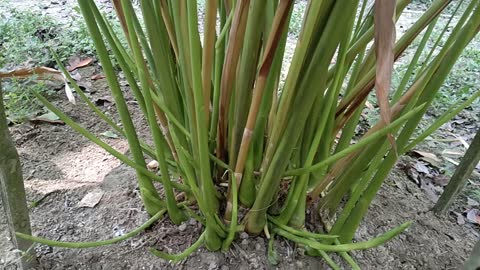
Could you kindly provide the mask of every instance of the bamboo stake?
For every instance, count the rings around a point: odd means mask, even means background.
[[[0,83],[0,148],[2,152],[0,155],[0,191],[6,218],[8,228],[10,232],[12,242],[15,248],[23,252],[23,254],[16,254],[21,256],[18,266],[22,269],[29,269],[35,265],[36,261],[34,253],[30,248],[34,242],[20,238],[14,233],[19,232],[24,234],[31,235],[30,221],[29,216],[21,167],[20,160],[9,132],[3,102],[3,96]]]
[[[480,160],[480,129],[478,129],[476,134],[464,157],[462,159],[454,174],[445,189],[441,196],[435,205],[433,211],[437,214],[441,215],[445,215],[452,204],[466,185],[469,177],[479,162]]]

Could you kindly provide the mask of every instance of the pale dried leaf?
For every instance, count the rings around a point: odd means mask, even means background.
[[[474,209],[470,209],[467,213],[467,221],[471,222],[472,223],[479,224],[480,226],[480,210],[476,209],[472,208]]]
[[[477,201],[473,199],[467,197],[467,204],[469,207],[473,207],[480,206],[480,203]]]
[[[64,124],[64,123],[56,114],[52,112],[48,112],[48,113],[41,115],[32,119],[31,120],[31,121],[38,122],[45,122],[55,124]]]
[[[462,144],[465,148],[466,149],[470,148],[469,147],[469,144],[460,136],[456,136],[457,138]]]
[[[416,162],[415,165],[415,169],[419,172],[429,175],[430,173],[430,171],[427,166],[426,167],[423,163],[419,162]]]
[[[102,198],[104,194],[104,192],[103,191],[99,189],[96,189],[86,194],[82,199],[77,205],[77,207],[87,207],[92,208],[96,206],[100,201]]]
[[[452,163],[453,164],[458,166],[459,164],[460,163],[450,158],[446,157],[444,157],[444,159]]]
[[[447,155],[451,155],[462,156],[466,153],[456,151],[444,149],[446,150],[442,151],[442,155],[446,154]]]
[[[70,103],[74,104],[75,106],[76,102],[73,93],[73,92],[68,83],[67,80],[66,76],[62,73],[63,78],[64,76],[65,86],[65,92],[68,99]]]
[[[413,152],[418,155],[419,155],[421,160],[423,160],[436,167],[439,167],[441,163],[442,160],[432,153],[421,151],[415,150],[411,152]]]
[[[436,156],[435,154],[428,152],[421,151],[415,150],[413,152],[423,157],[433,160],[437,162],[441,162],[441,159]]]

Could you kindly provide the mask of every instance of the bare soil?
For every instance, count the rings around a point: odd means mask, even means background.
[[[138,193],[135,172],[65,125],[30,122],[10,128],[22,161],[28,202],[33,203],[30,214],[34,235],[62,241],[92,241],[117,237],[135,229],[149,218],[142,206]],[[411,177],[406,169],[414,160],[405,157],[393,170],[370,207],[368,214],[356,234],[355,241],[368,240],[406,221],[413,220],[413,225],[405,232],[383,246],[363,251],[352,252],[362,269],[457,269],[461,267],[479,236],[479,225],[459,222],[458,215],[464,214],[466,197],[462,197],[448,217],[437,217],[430,210],[436,199]],[[202,232],[202,226],[193,219],[180,226],[172,225],[166,217],[138,236],[114,245],[88,249],[74,249],[56,248],[40,245],[34,247],[39,263],[36,269],[267,269],[329,269],[321,259],[307,256],[302,248],[289,241],[277,239],[275,244],[280,256],[280,263],[275,267],[267,261],[267,240],[262,237],[255,237],[241,234],[228,252],[210,252],[202,248],[180,263],[172,264],[150,254],[146,249],[152,247],[171,252],[180,252],[192,244]],[[94,101],[98,101],[102,110],[115,116],[115,109],[111,101],[105,80],[91,80],[90,76],[101,73],[98,65],[80,69],[81,83]],[[53,102],[76,121],[97,135],[109,130],[108,126],[101,122],[81,103],[74,105],[68,103],[63,92],[59,91]],[[15,269],[13,253],[2,208],[0,214],[0,269]],[[105,194],[95,207],[77,207],[79,203],[90,191],[101,190]],[[121,152],[128,153],[128,145],[124,139],[101,137]],[[144,124],[134,103],[127,94],[136,123],[141,131]],[[479,125],[475,124],[472,128],[455,127],[458,132],[468,134]],[[424,144],[424,148],[430,149],[439,146]],[[468,112],[461,119],[472,119]],[[478,182],[478,173],[471,179]]]

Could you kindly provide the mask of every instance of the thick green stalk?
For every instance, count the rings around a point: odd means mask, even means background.
[[[442,40],[446,32],[450,27],[450,25],[452,21],[456,16],[456,14],[460,9],[464,1],[460,0],[455,10],[451,15],[448,21],[445,25],[442,31],[439,35],[437,39],[431,49],[429,53],[425,58],[424,62],[427,63],[431,60],[430,59]],[[470,3],[465,9],[462,15],[459,20],[458,19],[457,25],[453,30],[453,32],[457,31],[457,27],[461,27],[468,17],[473,9],[475,5],[475,1],[470,1]]]
[[[451,69],[465,47],[476,34],[480,26],[480,3],[477,3],[475,11],[469,21],[460,31],[458,35],[452,34],[449,39],[454,39],[451,47],[444,47],[443,49],[446,53],[443,58],[442,53],[438,54],[442,57],[437,60],[442,62],[432,78],[428,82],[423,92],[418,99],[417,104],[422,103],[427,105],[422,108],[419,115],[412,117],[406,124],[404,128],[398,137],[397,144],[400,153],[404,153],[405,146],[418,125],[429,104],[431,103],[436,93],[443,83]],[[354,233],[367,210],[369,205],[375,196],[382,183],[397,160],[397,154],[390,151],[372,180],[369,186],[365,191],[356,206],[351,212],[355,214],[349,217],[344,226],[345,233],[342,237],[341,242],[347,242],[353,238]]]
[[[416,50],[414,55],[407,68],[401,81],[392,98],[392,103],[396,102],[400,98],[404,91],[413,74],[414,70],[417,68],[417,64],[420,57],[424,51],[426,45],[438,21],[438,16],[430,24],[422,38],[420,43]]]
[[[189,48],[191,57],[192,82],[193,82],[192,88],[194,100],[196,119],[196,132],[198,133],[193,135],[197,137],[198,145],[193,147],[198,147],[198,161],[200,165],[200,188],[204,199],[207,205],[205,211],[207,220],[206,236],[205,243],[208,249],[213,250],[219,250],[221,243],[221,239],[212,227],[216,227],[215,220],[212,220],[218,207],[218,201],[215,195],[216,191],[213,184],[213,180],[211,176],[210,165],[208,137],[208,127],[205,114],[205,105],[203,97],[201,73],[201,60],[199,36],[198,37],[196,1],[190,1],[187,3],[188,15],[188,27],[190,38]]]
[[[89,6],[93,4],[91,0],[84,1],[80,0],[78,2],[83,15],[84,16],[91,36],[96,48],[98,56],[102,64],[110,88],[123,125],[124,126],[126,135],[134,161],[142,167],[146,167],[146,165],[141,147],[131,118],[122,92],[118,81],[106,47],[97,25],[94,17]],[[147,211],[151,216],[157,213],[161,210],[161,206],[156,203],[160,200],[159,196],[151,180],[138,170],[137,171],[137,175],[141,196]]]
[[[235,104],[235,108],[233,118],[232,140],[231,140],[229,152],[229,162],[231,167],[235,167],[238,153],[242,139],[243,131],[247,120],[248,114],[247,112],[252,99],[252,91],[257,73],[257,68],[259,64],[261,43],[262,31],[259,31],[259,26],[263,24],[264,8],[265,10],[266,1],[256,1],[252,3],[247,22],[246,30],[242,52],[240,58],[236,83],[234,96]]]
[[[179,224],[186,219],[186,216],[178,209],[175,197],[169,177],[169,172],[165,157],[165,152],[167,151],[166,146],[162,133],[158,124],[153,102],[152,99],[149,84],[148,71],[143,64],[144,60],[142,52],[136,33],[133,28],[132,14],[130,14],[130,9],[125,9],[126,21],[129,32],[129,37],[130,41],[136,64],[137,62],[137,73],[139,77],[145,100],[147,115],[146,115],[154,143],[156,152],[156,160],[159,162],[160,170],[162,177],[162,182],[165,194],[168,213],[171,219],[175,224]],[[147,4],[143,0],[142,5]],[[149,12],[144,10],[144,14]],[[122,2],[129,1],[127,0],[122,0]]]
[[[2,152],[0,155],[0,197],[6,218],[6,228],[10,233],[10,238],[14,248],[21,252],[21,257],[15,255],[15,259],[18,260],[18,269],[29,269],[35,266],[36,262],[35,255],[31,247],[33,243],[30,239],[22,238],[18,233],[31,237],[31,230],[29,214],[29,209],[28,209],[20,159],[13,140],[9,132],[5,111],[5,107],[3,103],[3,92],[1,88],[1,80],[0,83],[0,148]],[[16,263],[11,267],[16,268]]]
[[[316,164],[304,168],[294,169],[285,172],[284,176],[291,176],[300,175],[322,169],[323,167],[336,161],[354,152],[359,150],[373,142],[389,133],[410,118],[412,118],[419,113],[422,109],[426,107],[424,104],[410,111],[388,125],[382,128],[368,136],[362,139],[356,143],[341,151]]]
[[[459,104],[454,104],[451,108],[447,109],[445,113],[440,117],[436,121],[405,147],[404,152],[408,152],[419,143],[425,139],[444,124],[450,120],[461,111],[472,104],[476,99],[480,97],[480,91],[475,92],[470,98],[463,102]],[[466,88],[459,91],[463,92]]]
[[[294,148],[293,142],[297,142],[301,134],[316,95],[319,93],[319,88],[324,89],[326,82],[326,77],[316,75],[319,74],[325,74],[328,70],[328,66],[342,36],[347,29],[347,22],[339,17],[339,13],[346,14],[354,13],[355,6],[352,2],[340,0],[336,3],[326,27],[324,34],[320,40],[310,66],[302,80],[292,108],[296,110],[292,113],[280,142],[271,162],[262,178],[256,200],[247,217],[246,224],[247,231],[254,233],[260,232],[263,228],[266,222],[266,212],[276,194],[280,182],[284,171],[288,164],[289,158]]]
[[[440,215],[445,215],[448,211],[452,204],[457,198],[467,184],[468,179],[479,162],[480,160],[480,129],[477,129],[476,134],[456,170],[449,182],[444,191],[435,205],[433,209],[434,212]]]
[[[308,48],[310,47],[312,38],[316,30],[316,25],[319,18],[318,14],[325,12],[325,8],[322,4],[324,0],[312,1],[307,11],[304,24],[298,40],[286,80],[284,88],[281,93],[281,99],[278,107],[278,111],[275,116],[275,121],[270,123],[272,132],[267,139],[267,145],[261,167],[262,173],[266,170],[270,163],[281,136],[285,129],[287,114],[293,101],[294,96],[297,85],[299,82],[300,75],[305,61],[310,60],[307,58]],[[277,105],[271,108],[277,110]]]
[[[328,124],[328,120],[332,120],[329,113],[336,113],[333,109],[336,104],[334,101],[337,99],[341,88],[341,79],[344,78],[345,72],[345,62],[346,54],[351,35],[351,31],[348,31],[348,34],[344,36],[340,44],[339,54],[336,74],[333,82],[321,104],[319,107],[322,108],[318,121],[318,125],[313,125],[316,129],[315,134],[312,141],[308,140],[306,143],[306,148],[309,149],[303,166],[309,166],[313,163],[320,145],[321,140],[327,146],[325,142],[331,134],[324,132]],[[305,210],[305,203],[309,178],[310,174],[303,174],[298,181],[299,183],[292,189],[289,191],[296,193],[291,197],[293,201],[288,201],[286,206],[279,218],[284,222],[289,221],[294,213],[298,216],[295,219],[298,226],[302,226],[304,222]],[[352,16],[348,21],[347,29],[352,29],[354,21]],[[358,0],[353,2],[357,5],[358,4]],[[314,113],[312,115],[316,116],[318,114]],[[321,137],[326,134],[323,138]]]

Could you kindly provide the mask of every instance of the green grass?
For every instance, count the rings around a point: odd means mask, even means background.
[[[39,65],[52,66],[55,62],[49,49],[51,49],[57,53],[62,61],[68,60],[68,58],[77,54],[94,54],[94,47],[88,35],[87,29],[82,21],[76,21],[72,22],[72,27],[66,27],[56,22],[50,17],[27,11],[20,11],[13,9],[5,12],[0,15],[0,39],[0,65],[3,69],[16,67],[28,62],[29,65]]]
[[[62,62],[67,62],[70,57],[77,55],[94,55],[94,48],[83,20],[73,21],[71,27],[55,22],[52,18],[31,12],[12,9],[3,11],[0,16],[0,70],[6,71],[21,67],[45,66],[54,67],[55,61],[50,50],[58,54]],[[29,78],[29,80],[8,80],[3,83],[3,89],[5,93],[4,100],[7,111],[7,117],[10,122],[16,123],[21,122],[40,112],[42,108],[31,91],[37,91],[48,95],[54,92],[43,83]]]
[[[43,106],[41,105],[33,94],[33,91],[43,93],[44,95],[51,96],[54,92],[42,81],[35,82],[33,77],[27,80],[12,80],[2,85],[4,93],[4,102],[8,121],[12,123],[20,123],[30,119],[43,110]]]

